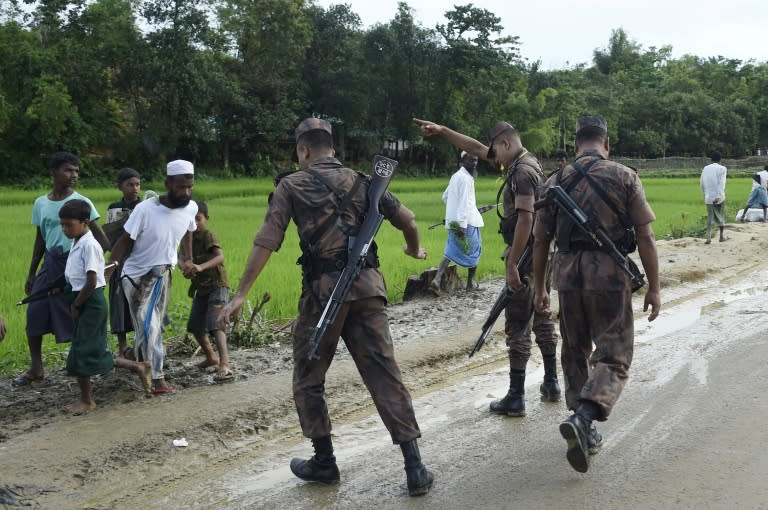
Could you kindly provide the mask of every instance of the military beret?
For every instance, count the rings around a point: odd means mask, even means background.
[[[516,129],[512,125],[504,121],[500,121],[496,124],[495,124],[487,134],[488,141],[492,141],[505,131]]]
[[[579,117],[576,124],[576,135],[583,131],[587,131],[597,133],[607,134],[607,124],[605,119],[601,116],[590,115]]]
[[[313,130],[321,130],[326,132],[330,135],[332,131],[331,125],[326,121],[318,118],[311,117],[303,119],[296,128],[294,133],[296,142],[304,134]]]

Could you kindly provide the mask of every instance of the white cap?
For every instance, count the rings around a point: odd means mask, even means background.
[[[167,163],[167,176],[183,175],[190,174],[194,174],[194,167],[192,163],[188,161],[184,160],[177,160]]]
[[[460,155],[460,158],[463,159],[467,154],[467,152],[466,151],[462,151]]]

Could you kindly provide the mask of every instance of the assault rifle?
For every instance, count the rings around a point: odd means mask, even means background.
[[[482,331],[480,336],[469,354],[470,358],[483,346],[492,328],[499,316],[508,304],[517,293],[527,290],[529,283],[527,277],[522,279],[524,287],[516,291],[511,291],[505,283],[490,312],[488,317],[482,327]],[[526,246],[524,251],[517,263],[518,271],[524,268],[529,262],[531,258],[531,247],[530,244]]]
[[[581,209],[561,186],[555,186],[546,190],[542,198],[534,203],[534,210],[554,204],[569,216],[574,224],[596,247],[610,255],[618,265],[630,278],[633,292],[642,287],[645,283],[644,276],[630,259],[620,252],[602,228],[588,216]]]
[[[483,206],[477,208],[478,211],[482,214],[502,204],[498,203],[500,204],[491,204]],[[445,225],[446,220],[444,219],[440,222],[432,225],[427,228],[431,230],[439,226]]]
[[[51,292],[63,290],[66,286],[66,280],[64,275],[60,275],[56,280],[46,287],[30,294],[15,304],[19,306],[44,299],[52,296]],[[104,267],[105,271],[113,266],[117,266],[116,261]]]
[[[378,209],[380,200],[386,190],[399,162],[377,155],[373,161],[373,173],[368,193],[368,211],[347,255],[347,261],[336,283],[320,318],[314,329],[310,341],[309,360],[318,359],[317,352],[320,342],[328,328],[335,320],[344,302],[345,297],[364,266],[369,249],[377,232],[384,218]]]

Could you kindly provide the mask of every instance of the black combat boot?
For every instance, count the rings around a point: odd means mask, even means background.
[[[602,436],[597,430],[593,422],[589,429],[589,434],[587,438],[588,453],[591,455],[594,455],[598,453],[603,441]]]
[[[543,400],[554,402],[560,401],[561,397],[561,392],[557,378],[557,362],[554,354],[543,356],[545,373],[543,382],[540,387],[540,390]]]
[[[596,427],[592,424],[593,420],[597,419],[601,416],[602,410],[596,402],[588,400],[582,400],[576,412],[560,425],[560,432],[562,436],[568,443],[567,458],[570,464],[575,470],[583,473],[588,471],[589,463],[589,454],[597,453],[598,449],[602,444],[602,437],[597,431]]]
[[[560,424],[559,429],[562,436],[567,442],[568,447],[566,456],[569,463],[576,471],[583,473],[587,472],[589,465],[589,454],[588,438],[590,430],[591,422],[589,423],[579,413],[575,413]]]
[[[330,435],[319,439],[312,439],[313,446],[315,450],[315,455],[309,459],[305,460],[297,458],[292,459],[290,465],[291,471],[299,478],[306,481],[329,485],[338,483],[340,479],[340,475],[333,452],[333,447]]]
[[[432,486],[434,479],[434,475],[422,463],[416,439],[400,444],[404,459],[408,491],[410,496],[418,496],[427,494]]]
[[[491,412],[508,415],[509,416],[522,417],[526,415],[524,397],[525,372],[517,370],[510,370],[510,385],[509,390],[506,396],[499,400],[492,401],[490,405]]]

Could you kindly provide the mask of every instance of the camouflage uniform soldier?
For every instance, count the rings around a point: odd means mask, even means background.
[[[560,311],[560,332],[563,340],[561,358],[564,375],[566,404],[575,413],[560,425],[560,433],[568,442],[567,460],[576,471],[586,472],[589,466],[589,453],[596,453],[602,439],[591,421],[606,421],[626,382],[633,352],[633,319],[630,280],[607,253],[599,250],[553,205],[539,209],[534,231],[535,306],[542,312],[549,311],[549,293],[545,285],[548,246],[554,238],[557,244],[556,262],[554,266],[554,285],[558,292]],[[628,167],[608,160],[609,146],[606,123],[602,117],[586,116],[577,121],[575,147],[577,156],[574,162],[548,179],[544,187],[561,186],[590,218],[598,223],[622,252],[634,251],[633,228],[639,255],[648,279],[649,287],[644,299],[644,311],[651,307],[649,322],[656,318],[661,307],[656,246],[651,224],[655,217],[645,198],[643,187],[636,173]]]
[[[378,260],[372,247],[366,266],[354,283],[336,320],[322,339],[317,352],[319,360],[308,360],[310,338],[346,261],[349,238],[355,235],[367,206],[367,190],[370,180],[365,176],[343,166],[334,156],[330,123],[311,117],[301,122],[295,131],[299,164],[302,170],[282,177],[272,197],[264,223],[255,238],[254,245],[235,296],[220,313],[219,326],[226,327],[232,315],[239,311],[248,292],[273,252],[279,249],[290,221],[296,224],[302,249],[303,285],[298,317],[293,329],[293,392],[303,434],[312,440],[316,455],[307,460],[293,459],[290,466],[295,475],[303,480],[334,485],[340,478],[331,440],[331,424],[324,396],[325,377],[341,335],[395,444],[400,444],[404,456],[408,490],[411,496],[427,494],[433,482],[433,474],[422,464],[416,440],[421,435],[415,417],[410,394],[404,385],[395,359],[386,310],[386,289],[382,274],[377,270]],[[419,234],[413,213],[387,191],[379,202],[379,209],[392,225],[402,231],[406,242],[405,254],[418,259],[426,259],[426,253],[419,243]]]
[[[438,134],[457,147],[469,153],[506,168],[503,196],[505,218],[502,222],[503,233],[508,246],[504,253],[506,264],[506,281],[509,289],[517,292],[505,309],[505,325],[506,341],[509,348],[510,374],[510,386],[505,398],[491,402],[490,411],[511,416],[525,416],[524,390],[525,386],[525,370],[531,349],[531,330],[535,332],[537,343],[542,353],[545,369],[544,382],[539,388],[543,399],[554,402],[560,400],[561,392],[557,382],[556,357],[557,334],[549,311],[544,313],[534,312],[532,287],[523,285],[523,279],[531,279],[533,270],[530,262],[519,271],[516,264],[531,241],[534,212],[533,204],[538,197],[538,190],[543,181],[543,172],[537,159],[523,147],[518,131],[507,122],[499,122],[488,132],[489,148],[476,140],[443,126],[427,121],[414,119],[425,136]]]

